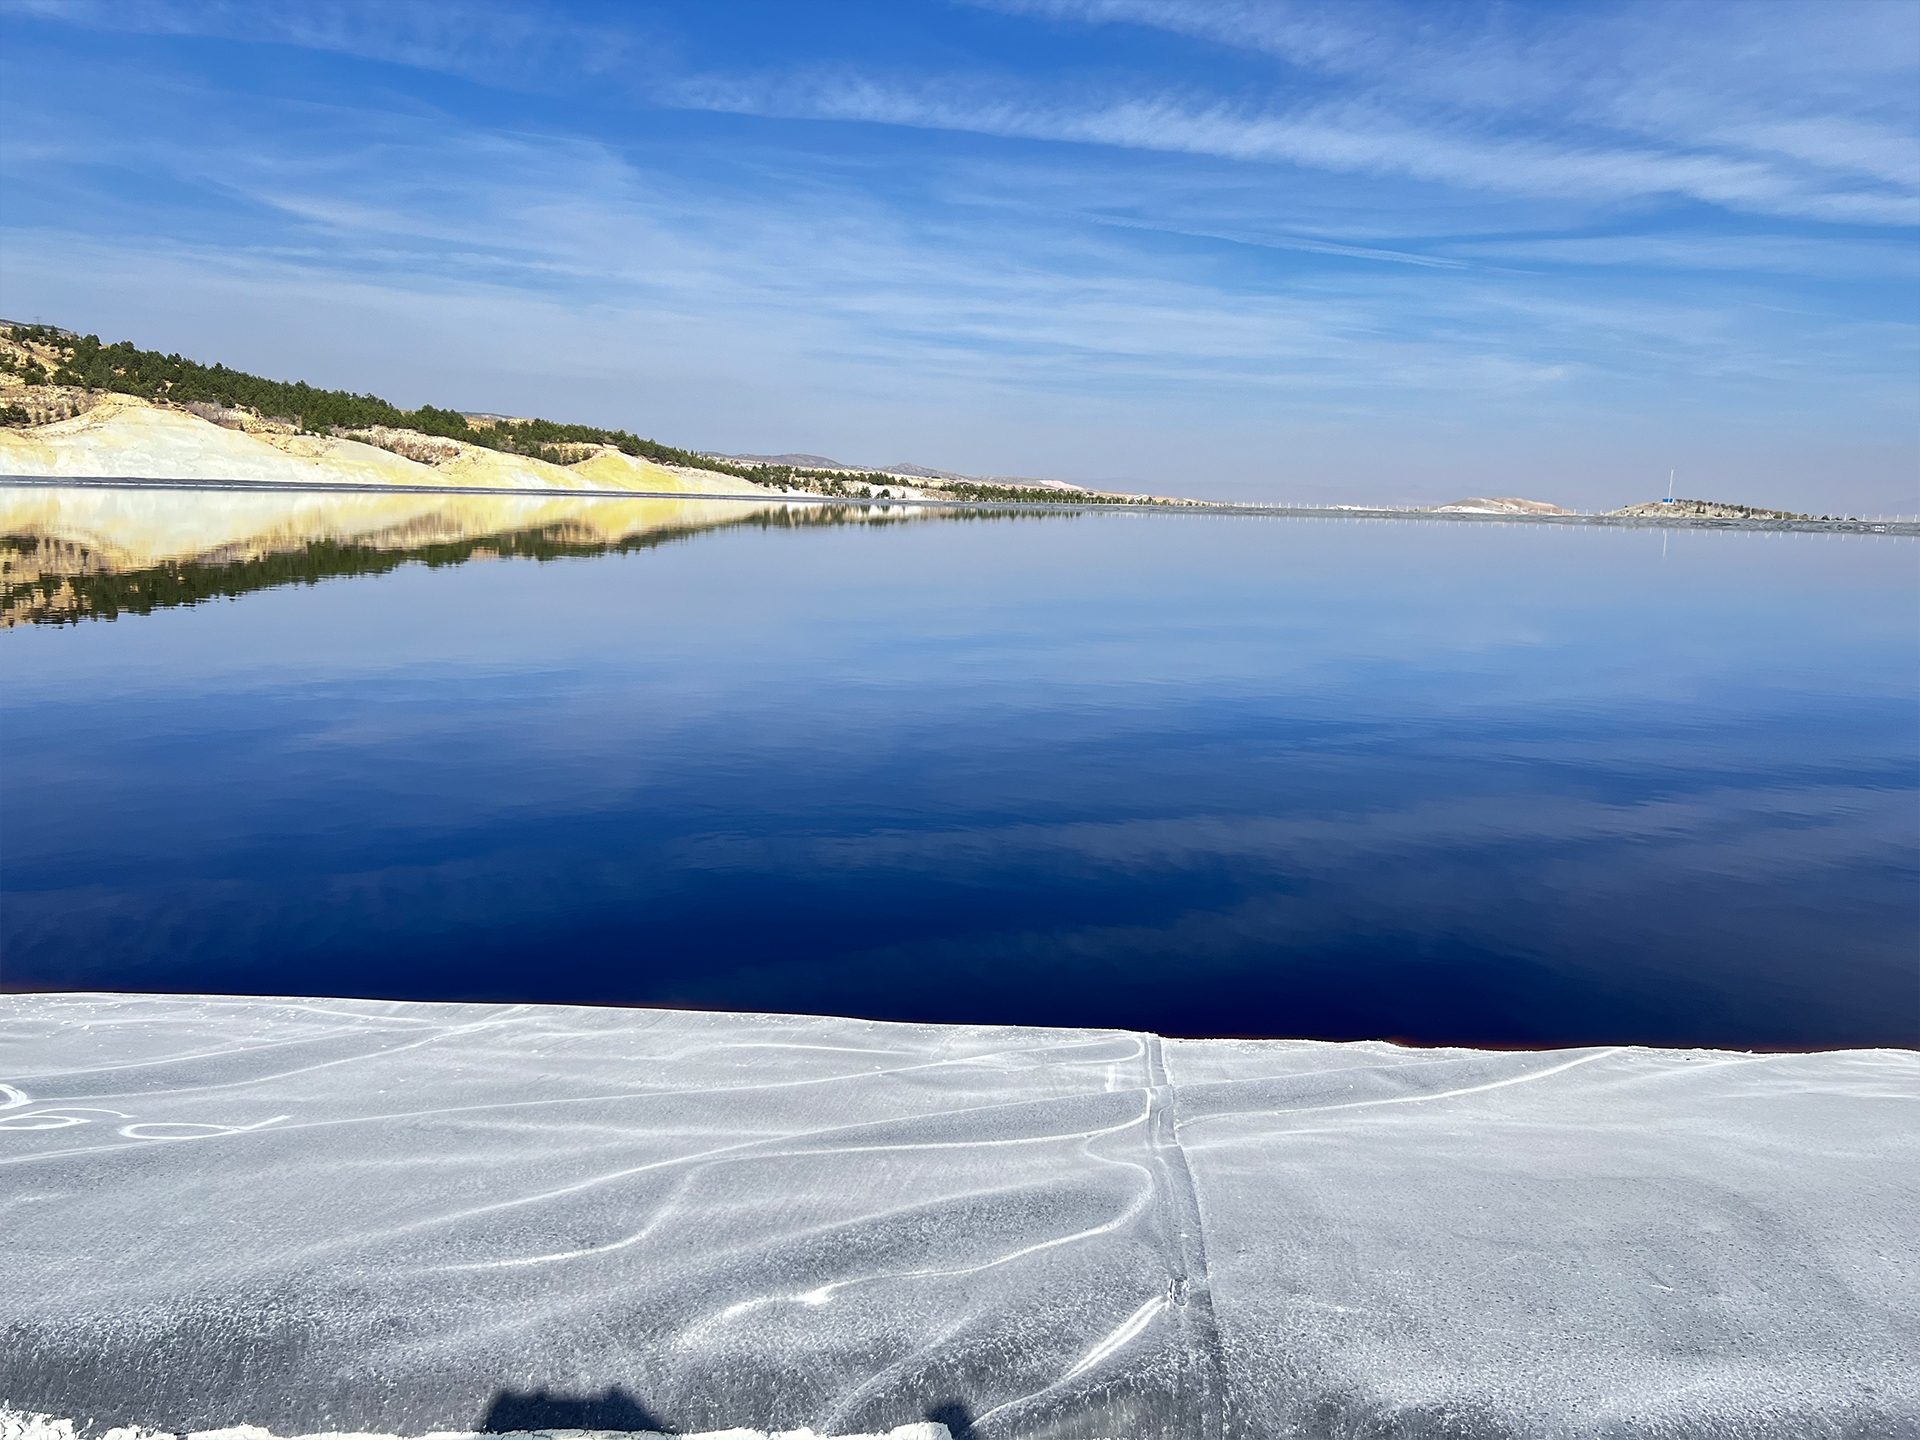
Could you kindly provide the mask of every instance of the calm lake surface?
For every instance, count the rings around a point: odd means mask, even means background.
[[[1172,1033],[1517,1045],[1602,1042],[1808,1048],[1920,1042],[1916,939],[1917,552],[1900,538],[1101,512],[1073,515],[814,514],[722,503],[478,501],[200,494],[0,492],[10,563],[4,662],[3,984],[10,989],[75,988],[646,1004],[932,1020],[1126,1026]]]

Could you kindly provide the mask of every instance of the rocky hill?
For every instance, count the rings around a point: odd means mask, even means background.
[[[1798,520],[1834,520],[1850,518],[1827,515],[1815,515],[1764,508],[1729,502],[1715,502],[1692,499],[1675,499],[1645,502],[1605,513],[1617,516],[1658,516],[1685,515],[1707,518]]]

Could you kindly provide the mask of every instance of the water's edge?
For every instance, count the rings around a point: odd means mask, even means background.
[[[146,490],[376,493],[585,498],[737,501],[761,504],[818,505],[992,511],[1072,511],[1181,513],[1365,520],[1426,520],[1473,523],[1575,525],[1638,529],[1689,529],[1920,536],[1920,520],[1786,520],[1684,516],[1657,516],[1494,514],[1413,509],[1239,504],[1228,502],[1153,503],[972,501],[765,494],[700,494],[619,490],[341,484],[230,480],[187,480],[133,477],[66,477],[0,476],[0,486],[27,488],[92,488]]]

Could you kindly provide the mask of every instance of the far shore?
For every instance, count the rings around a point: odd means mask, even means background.
[[[1511,513],[1402,507],[1312,506],[1204,501],[1118,503],[1076,499],[1066,491],[1058,501],[1014,501],[917,498],[873,498],[759,491],[731,494],[578,489],[561,492],[568,498],[749,501],[759,505],[836,506],[905,510],[1151,512],[1361,520],[1402,520],[1535,525],[1570,525],[1644,529],[1726,530],[1811,533],[1859,533],[1920,536],[1920,519],[1790,519],[1657,514]],[[273,491],[507,496],[523,494],[556,499],[554,489],[205,479],[0,475],[0,486],[43,488],[95,488],[144,490]]]

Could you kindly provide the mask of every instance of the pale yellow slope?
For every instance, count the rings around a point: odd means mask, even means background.
[[[434,485],[517,489],[592,490],[670,488],[637,483],[646,477],[622,469],[605,474],[584,474],[536,460],[461,444],[456,457],[438,465],[424,464],[358,441],[318,436],[244,432],[132,397],[110,396],[79,416],[39,427],[0,429],[0,474],[42,478],[79,477],[265,481],[275,483],[363,485]]]
[[[502,453],[462,443],[458,458],[433,467],[438,483],[457,486],[514,489],[597,490],[631,488],[597,483],[566,468],[528,457]]]
[[[588,459],[568,467],[573,473],[614,488],[670,493],[701,494],[739,494],[772,493],[751,482],[719,472],[692,474],[671,470],[643,458],[630,456],[616,449],[606,449]]]
[[[186,413],[122,396],[110,396],[79,416],[32,429],[0,429],[0,474],[42,477],[81,477],[242,480],[294,483],[437,484],[433,469],[371,446],[310,436],[276,435],[269,438],[226,428]]]

